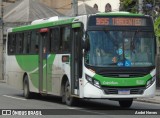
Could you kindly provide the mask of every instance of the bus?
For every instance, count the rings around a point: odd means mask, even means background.
[[[68,105],[73,105],[79,99],[108,99],[117,101],[121,107],[129,108],[132,104],[134,99],[139,98],[153,97],[155,95],[156,81],[155,54],[156,56],[156,42],[153,25],[153,21],[151,17],[146,15],[129,13],[130,12],[110,12],[106,13],[101,13],[78,16],[70,18],[58,18],[55,20],[41,20],[35,21],[30,25],[22,26],[8,29],[7,34],[6,48],[5,77],[9,85],[12,85],[24,91],[24,98],[32,98],[34,93],[39,93],[43,95],[53,95],[62,97],[62,102]]]

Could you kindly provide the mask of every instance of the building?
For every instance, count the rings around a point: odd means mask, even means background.
[[[120,1],[121,0],[78,0],[78,5],[83,4],[81,3],[85,3],[101,12],[115,11],[119,11]],[[57,10],[57,11],[63,13],[61,14],[66,14],[67,11],[71,10],[72,6],[72,0],[39,0],[42,2],[50,7],[51,7]]]
[[[103,12],[115,11],[119,11],[120,1],[121,0],[85,0],[82,2],[86,1],[84,2],[86,3],[92,7],[96,8],[98,11]]]
[[[64,14],[65,14],[67,10],[68,12],[71,8],[71,6],[72,0],[40,0],[40,2],[42,2],[48,6],[55,9],[56,10],[61,13]]]
[[[79,4],[85,3],[101,12],[117,11],[119,11],[120,1],[121,0],[78,0],[78,4],[81,5]],[[51,7],[55,8],[58,12],[60,12],[64,14],[72,8],[72,0],[39,0],[48,6]]]
[[[78,5],[83,4],[81,3],[85,3],[101,12],[114,11],[119,11],[120,1],[121,0],[78,0]],[[39,1],[45,4],[50,7],[55,9],[59,12],[63,14],[65,14],[70,10],[72,9],[72,1],[74,0],[36,0]],[[22,1],[20,0],[3,0],[11,3],[14,3],[16,1]]]

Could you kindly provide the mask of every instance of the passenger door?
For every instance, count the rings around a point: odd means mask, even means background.
[[[74,95],[79,95],[78,90],[79,92],[79,79],[82,78],[82,46],[83,26],[81,23],[76,23],[72,25],[73,36],[72,43],[71,61],[71,94]]]
[[[40,29],[40,33],[39,44],[39,92],[42,93],[47,93],[47,77],[48,79],[47,74],[47,63],[48,52],[49,48],[48,50],[49,45],[48,47],[49,37],[48,39],[49,35],[49,29],[47,28],[43,28],[45,29]]]

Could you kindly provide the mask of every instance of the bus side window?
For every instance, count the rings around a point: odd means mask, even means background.
[[[30,48],[30,33],[29,32],[25,32],[24,35],[23,48],[23,54],[29,54]]]
[[[65,52],[69,52],[70,50],[70,46],[71,48],[70,44],[71,32],[71,28],[69,26],[65,26],[67,27],[62,28],[62,33],[61,31],[62,35],[61,34],[62,38],[61,41],[62,39],[62,50]]]
[[[14,47],[16,47],[16,43],[15,34],[9,34],[8,37],[8,54],[11,55],[15,53],[16,48]]]
[[[33,54],[38,54],[38,35],[36,31],[32,31],[31,34],[31,48],[30,53]]]
[[[51,44],[51,53],[55,53],[59,52],[60,46],[60,41],[59,28],[56,28],[52,29],[50,34]]]
[[[25,31],[24,35],[23,48],[23,54],[26,54],[27,52],[27,33]]]
[[[24,33],[21,33],[20,39],[21,37],[20,44],[20,53],[22,54],[23,53],[23,49],[24,45],[23,47],[24,37]]]
[[[16,54],[22,54],[23,50],[23,34],[21,33],[17,33],[16,36]]]
[[[31,32],[28,32],[27,35],[27,54],[30,54],[31,50]]]

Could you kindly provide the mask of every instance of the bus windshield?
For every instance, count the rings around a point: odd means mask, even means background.
[[[153,32],[143,31],[109,31],[103,30],[101,31],[89,31],[88,30],[87,35],[89,42],[90,47],[88,51],[86,51],[85,59],[85,63],[88,65],[92,66],[105,67],[141,67],[154,66],[155,56],[154,58],[155,53],[155,49],[154,44],[155,46],[154,34]]]

